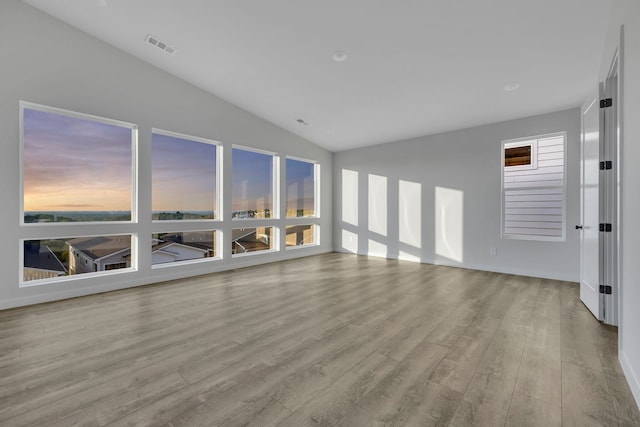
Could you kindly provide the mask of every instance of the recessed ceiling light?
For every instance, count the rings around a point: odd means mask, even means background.
[[[300,118],[299,118],[295,121],[298,123],[304,126],[308,126],[310,124],[304,120]]]
[[[346,52],[342,51],[335,51],[332,56],[333,60],[337,62],[342,62],[347,60],[348,56]]]
[[[101,7],[106,7],[108,5],[107,0],[96,0],[97,5]]]
[[[512,84],[508,84],[503,87],[504,90],[509,92],[512,91],[518,90],[520,87],[521,86],[517,83],[510,83]]]

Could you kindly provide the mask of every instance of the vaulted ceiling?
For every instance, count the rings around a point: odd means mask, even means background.
[[[595,85],[612,0],[194,0],[23,0],[32,5],[96,37],[329,150],[337,151],[580,106]],[[149,34],[176,50],[172,55],[146,41]]]

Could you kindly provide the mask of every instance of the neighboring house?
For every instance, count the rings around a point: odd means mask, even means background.
[[[25,281],[57,277],[66,275],[67,270],[60,260],[47,245],[40,245],[39,241],[24,241],[24,259],[23,280]]]
[[[166,242],[161,240],[154,240],[152,248],[152,265],[188,260],[208,257],[211,256],[212,249],[208,248],[202,248],[195,245],[178,243],[170,241]]]
[[[96,237],[72,239],[67,242],[69,249],[69,268],[70,274],[79,274],[91,272],[105,271],[131,267],[131,247],[130,238],[123,236],[102,236]],[[162,240],[154,239],[152,243],[152,264],[160,264],[209,257],[213,256],[213,243],[210,236],[204,236],[195,235],[190,237],[187,242],[182,242],[183,238],[181,234],[165,235]]]
[[[99,237],[89,237],[72,239],[66,242],[68,247],[69,259],[69,274],[78,274],[124,268],[130,267],[130,260],[131,244],[129,236],[101,236]]]
[[[259,228],[245,228],[233,229],[232,234],[232,254],[237,254],[271,249],[270,238],[270,234],[266,231],[269,229],[265,227]]]

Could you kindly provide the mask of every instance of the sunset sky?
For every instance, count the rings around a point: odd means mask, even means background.
[[[132,144],[131,129],[93,121],[24,108],[24,211],[131,211],[131,179],[132,175],[131,156]]]
[[[261,153],[240,149],[233,149],[232,154],[232,210],[246,210],[253,209],[257,210],[266,209],[272,209],[273,161],[273,156]]]
[[[286,170],[287,180],[286,184],[287,192],[287,210],[294,210],[303,209],[310,212],[314,207],[314,164],[309,162],[300,161],[292,159],[286,159]]]
[[[211,211],[215,210],[216,190],[216,145],[205,143],[159,134],[153,134],[152,141],[152,211]]]
[[[24,108],[24,210],[40,212],[61,211],[131,211],[132,146],[131,129],[95,121]],[[216,145],[153,133],[152,140],[152,211],[215,211],[216,185]],[[232,210],[256,209],[272,209],[273,156],[242,149],[232,149]],[[287,209],[311,209],[313,205],[313,181],[314,165],[308,162],[286,159]]]

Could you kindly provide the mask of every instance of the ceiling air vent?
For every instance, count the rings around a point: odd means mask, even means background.
[[[146,41],[151,44],[155,46],[172,55],[175,53],[175,48],[172,47],[161,41],[157,38],[156,37],[149,34],[146,38]]]

